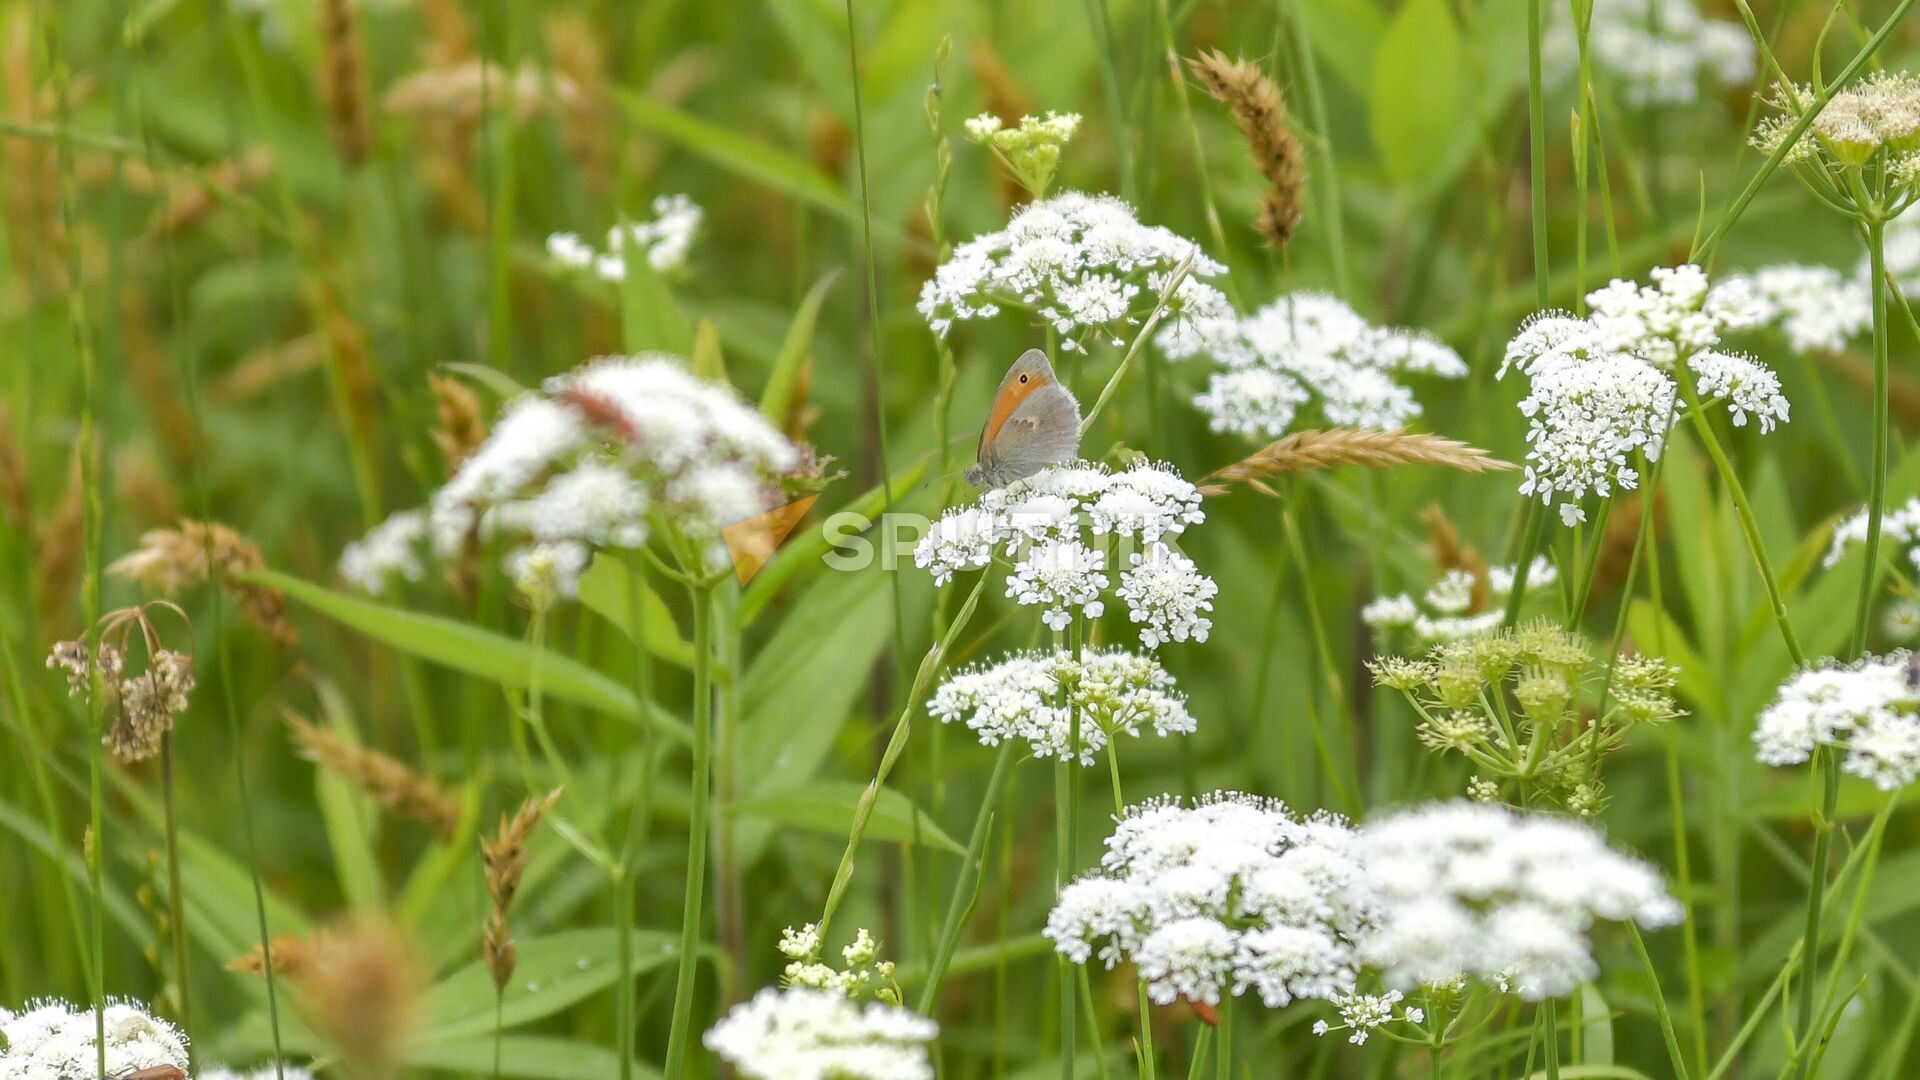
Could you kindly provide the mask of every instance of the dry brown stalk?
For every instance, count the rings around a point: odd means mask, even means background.
[[[445,458],[450,475],[486,439],[487,424],[477,396],[471,388],[459,379],[428,373],[428,380],[435,400],[438,425],[430,434]]]
[[[1485,610],[1489,594],[1487,563],[1476,548],[1461,545],[1458,529],[1447,517],[1442,507],[1436,502],[1421,512],[1421,519],[1427,528],[1428,543],[1438,571],[1443,577],[1448,571],[1461,570],[1470,575],[1473,581],[1468,613],[1475,614]]]
[[[435,781],[398,760],[353,744],[333,731],[310,723],[290,712],[285,716],[303,756],[358,787],[391,813],[427,824],[443,843],[455,834],[461,815],[461,801]]]
[[[490,840],[482,838],[481,847],[487,887],[492,903],[483,933],[483,959],[498,990],[503,990],[511,978],[517,959],[516,947],[507,925],[507,916],[527,866],[529,841],[540,821],[561,796],[561,788],[544,795],[527,797],[511,820],[503,814],[496,836]]]
[[[183,589],[213,583],[234,593],[246,618],[276,642],[289,648],[297,646],[300,638],[288,619],[284,595],[279,589],[234,579],[234,573],[264,570],[268,565],[255,542],[223,523],[184,519],[174,529],[152,529],[142,535],[138,547],[108,566],[107,573],[172,595]]]
[[[318,333],[307,333],[280,343],[257,348],[245,354],[211,385],[210,392],[215,399],[224,403],[240,402],[258,396],[292,376],[307,374],[323,368],[327,360],[325,340]]]
[[[1188,65],[1210,95],[1227,105],[1248,147],[1253,163],[1267,181],[1255,227],[1272,247],[1286,244],[1300,220],[1305,176],[1303,148],[1288,121],[1288,111],[1282,90],[1254,64],[1245,60],[1232,60],[1216,49],[1189,60]]]
[[[338,153],[349,168],[356,168],[370,155],[373,140],[364,57],[353,0],[318,0],[317,11],[321,49],[320,94],[325,105],[330,132]]]
[[[1276,494],[1266,480],[1342,465],[1386,468],[1398,465],[1428,465],[1472,473],[1512,470],[1517,467],[1468,444],[1427,433],[1349,428],[1296,431],[1240,460],[1215,471],[1202,479],[1201,492],[1209,496],[1224,494],[1237,482],[1266,494]]]
[[[556,69],[577,89],[573,106],[563,113],[564,144],[578,163],[590,189],[605,193],[613,180],[615,111],[606,70],[605,42],[599,30],[578,12],[557,13],[547,24],[547,38]]]
[[[70,457],[66,484],[52,518],[36,532],[37,550],[35,577],[38,610],[43,620],[56,625],[65,626],[63,615],[69,610],[75,581],[84,554],[85,499],[80,448],[76,444]]]
[[[14,428],[12,409],[7,403],[0,402],[0,508],[9,524],[17,528],[24,524],[31,507],[31,488],[24,450]]]

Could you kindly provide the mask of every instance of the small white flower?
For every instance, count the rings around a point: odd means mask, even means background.
[[[1782,686],[1776,699],[1759,717],[1752,735],[1760,762],[1778,766],[1807,762],[1817,746],[1826,745],[1844,751],[1843,771],[1870,780],[1887,792],[1913,782],[1920,774],[1920,693],[1911,680],[1910,654],[1898,652],[1882,657],[1870,657],[1845,667],[1824,667],[1799,671]]]
[[[815,956],[818,952],[821,944],[818,924],[808,923],[797,929],[788,926],[782,930],[778,948],[782,954],[793,960],[804,960]]]
[[[1502,807],[1458,801],[1425,805],[1370,821],[1360,831],[1357,849],[1377,901],[1377,927],[1358,943],[1359,958],[1380,971],[1387,984],[1404,988],[1466,975],[1489,981],[1507,979],[1519,995],[1531,1001],[1564,995],[1597,972],[1585,935],[1593,919],[1628,920],[1652,928],[1677,922],[1682,912],[1651,865],[1611,851],[1592,828],[1566,819],[1520,816]]]
[[[1297,998],[1328,998],[1351,990],[1355,976],[1354,941],[1368,926],[1370,902],[1364,875],[1352,855],[1353,833],[1344,820],[1326,815],[1297,820],[1278,802],[1239,793],[1219,793],[1190,805],[1166,798],[1128,808],[1109,839],[1101,870],[1067,886],[1048,919],[1045,934],[1068,959],[1085,964],[1096,954],[1108,968],[1125,960],[1138,964],[1152,999],[1165,1004],[1183,996],[1210,1004],[1252,988],[1269,1007],[1282,1007]]]
[[[1214,580],[1200,573],[1192,560],[1161,543],[1156,543],[1130,556],[1132,567],[1122,575],[1118,596],[1127,603],[1130,619],[1141,626],[1142,641],[1149,649],[1169,641],[1205,641],[1213,623],[1204,613],[1212,610],[1212,600],[1219,590]]]
[[[704,1045],[743,1076],[756,1080],[933,1080],[927,1048],[939,1031],[934,1022],[902,1008],[876,1003],[860,1006],[841,992],[797,986],[780,989],[768,988],[735,1007],[702,1037]]]
[[[938,688],[928,705],[928,713],[944,722],[963,722],[989,747],[1008,739],[1024,740],[1038,757],[1075,757],[1082,764],[1092,764],[1109,739],[1121,735],[1138,737],[1145,725],[1161,736],[1191,732],[1196,724],[1170,674],[1153,658],[1119,649],[1086,649],[1078,660],[1064,649],[1050,655],[1017,654],[991,666],[963,670]],[[1076,709],[1080,720],[1077,741],[1073,725]]]
[[[1881,529],[1882,543],[1909,550],[1910,558],[1916,546],[1920,544],[1920,498],[1914,498],[1898,506],[1889,506],[1883,511]],[[1864,508],[1842,521],[1835,527],[1823,565],[1830,568],[1838,563],[1852,545],[1864,544],[1868,532],[1869,512]]]
[[[1379,632],[1407,631],[1417,644],[1430,645],[1461,640],[1499,627],[1517,575],[1513,566],[1491,567],[1486,573],[1484,597],[1477,607],[1473,604],[1475,584],[1472,574],[1458,568],[1447,572],[1419,597],[1403,593],[1376,598],[1361,610],[1362,621]],[[1557,570],[1546,557],[1536,556],[1531,562],[1527,584],[1528,595],[1550,588],[1557,580]]]
[[[1871,297],[1864,277],[1850,280],[1831,267],[1795,264],[1779,264],[1724,279],[1713,286],[1713,295],[1726,290],[1748,290],[1765,309],[1764,324],[1780,329],[1795,353],[1839,352],[1871,326]]]
[[[1202,253],[1196,244],[1161,227],[1142,225],[1127,204],[1109,196],[1065,192],[1018,209],[1005,229],[984,234],[959,245],[922,288],[918,308],[936,334],[944,335],[954,321],[994,317],[1007,305],[1029,309],[1061,334],[1063,348],[1073,351],[1089,338],[1116,339],[1145,318],[1169,276],[1184,260],[1192,259],[1189,275],[1169,298],[1166,319],[1171,326],[1189,326],[1224,316],[1230,309],[1223,293],[1203,280],[1224,273],[1224,266]],[[979,139],[991,138],[998,130],[981,121]],[[1053,118],[1070,129],[1069,118]]]
[[[92,1009],[56,1000],[31,1001],[23,1012],[15,1014],[0,1008],[0,1076],[25,1080],[90,1080],[99,1074],[98,1020]],[[116,1077],[140,1070],[170,1066],[184,1070],[189,1064],[185,1038],[173,1025],[152,1015],[145,1006],[123,999],[110,999],[104,1007],[105,1053],[107,1074]]]
[[[1170,327],[1156,337],[1160,348],[1173,360],[1205,353],[1222,365],[1210,375],[1208,389],[1194,400],[1208,415],[1212,429],[1271,439],[1285,433],[1301,407],[1315,400],[1330,424],[1386,429],[1403,426],[1421,412],[1409,389],[1394,380],[1395,375],[1422,374],[1448,378],[1463,378],[1467,368],[1456,353],[1424,332],[1375,327],[1332,295],[1312,291],[1285,295],[1249,316],[1236,319],[1230,312],[1214,322]]]
[[[376,596],[382,595],[395,576],[410,583],[420,581],[425,573],[420,553],[428,532],[427,512],[423,509],[416,508],[395,513],[360,539],[345,547],[337,563],[342,578],[363,591]]]
[[[1097,618],[1105,609],[1100,597],[1109,581],[1104,571],[1106,552],[1090,548],[1076,539],[1042,541],[1026,553],[1009,574],[1005,594],[1021,604],[1045,607],[1042,619],[1053,631],[1064,631],[1073,620],[1075,607],[1087,618]]]
[[[572,271],[587,271],[611,283],[625,281],[629,253],[642,257],[655,272],[677,272],[685,268],[694,238],[704,218],[703,209],[683,194],[657,196],[651,203],[652,218],[614,226],[606,235],[604,251],[597,250],[575,233],[566,232],[549,235],[546,243],[547,253],[556,265]]]
[[[1752,79],[1755,52],[1745,29],[1733,21],[1704,19],[1695,0],[1597,0],[1592,6],[1586,42],[1593,66],[1612,75],[1628,103],[1643,106],[1689,104],[1699,99],[1702,84],[1737,87]],[[1550,11],[1550,23],[1543,46],[1550,71],[1570,73],[1578,69],[1578,37],[1565,9],[1556,7]]]
[[[1715,351],[1706,351],[1694,355],[1688,364],[1697,376],[1700,393],[1709,397],[1726,399],[1734,426],[1743,426],[1751,413],[1763,433],[1771,431],[1776,423],[1787,422],[1790,405],[1781,393],[1778,376],[1749,357]]]

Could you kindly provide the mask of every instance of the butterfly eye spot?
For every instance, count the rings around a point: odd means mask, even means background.
[[[1020,382],[1023,384],[1027,383],[1031,377],[1024,374],[1020,376]]]

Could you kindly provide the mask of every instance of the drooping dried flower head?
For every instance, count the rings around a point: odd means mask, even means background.
[[[504,990],[517,963],[517,952],[505,920],[526,869],[530,839],[541,818],[557,801],[561,793],[559,788],[546,795],[528,797],[510,820],[503,814],[495,838],[480,840],[487,888],[492,903],[483,934],[483,958],[497,989]]]
[[[152,601],[145,605],[112,612],[102,618],[89,665],[89,649],[85,640],[58,641],[50,652],[46,667],[65,672],[70,695],[91,700],[96,673],[102,690],[102,706],[108,723],[102,739],[117,759],[130,764],[158,754],[178,715],[185,711],[195,684],[193,656],[166,648],[148,613],[154,609],[168,610],[184,618],[178,607],[166,601]],[[137,673],[128,672],[128,643],[134,630],[139,629],[147,667]]]
[[[1305,177],[1304,156],[1300,142],[1288,121],[1287,103],[1278,85],[1249,60],[1230,60],[1225,54],[1214,49],[1186,62],[1210,95],[1228,106],[1255,165],[1269,185],[1262,193],[1256,228],[1270,247],[1286,245],[1301,220]]]

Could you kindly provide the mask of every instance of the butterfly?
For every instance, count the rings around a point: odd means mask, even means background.
[[[1028,477],[1049,465],[1071,460],[1078,452],[1081,419],[1078,402],[1070,391],[1060,383],[1043,351],[1030,348],[1013,363],[1000,383],[979,440],[976,465],[966,472],[966,481],[978,488],[999,488]]]

